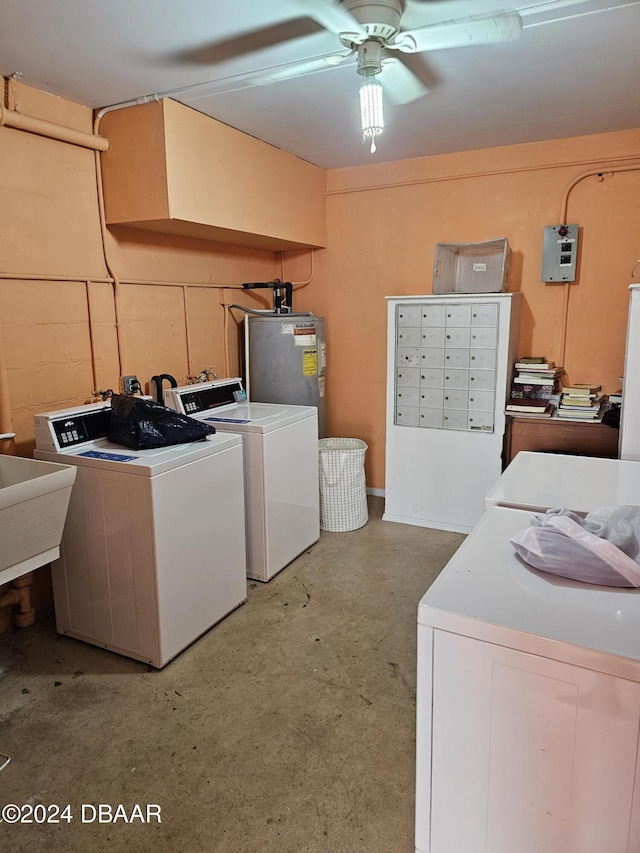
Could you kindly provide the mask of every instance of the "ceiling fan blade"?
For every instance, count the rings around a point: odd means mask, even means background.
[[[269,70],[254,73],[245,79],[252,85],[259,86],[294,78],[321,71],[330,70],[339,66],[354,56],[355,50],[345,53],[331,54],[307,60],[298,61],[275,67]]]
[[[269,84],[317,72],[330,70],[338,67],[356,55],[354,50],[347,53],[331,54],[307,60],[293,62],[256,71],[242,73],[183,87],[183,89],[172,90],[173,94],[180,93],[182,102],[187,103],[203,98],[209,98],[232,93],[241,90]]]
[[[497,43],[515,40],[522,34],[522,20],[518,12],[507,12],[486,16],[476,16],[432,25],[400,33],[394,43],[386,46],[410,53],[431,50]]]
[[[400,57],[389,57],[382,60],[382,71],[380,75],[380,80],[385,94],[392,103],[398,105],[406,104],[425,96],[429,91],[428,87],[401,61]]]
[[[347,34],[355,36],[353,40],[364,41],[367,36],[364,28],[338,0],[296,0],[296,4],[305,15],[313,19],[329,31],[337,35]]]
[[[236,36],[177,53],[173,56],[174,60],[187,63],[212,65],[256,51],[322,31],[322,27],[315,21],[307,17],[285,21],[259,30],[244,32]]]

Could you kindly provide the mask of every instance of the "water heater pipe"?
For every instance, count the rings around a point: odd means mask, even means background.
[[[230,304],[227,306],[229,309],[233,308],[238,309],[248,314],[264,317],[267,316],[294,317],[304,317],[313,316],[312,312],[297,312],[275,315],[272,310],[256,310],[248,308],[238,304]]]
[[[87,148],[99,151],[107,151],[110,142],[105,138],[95,134],[88,133],[70,128],[12,110],[0,105],[0,126],[10,127]]]
[[[286,282],[276,279],[277,280],[266,282],[250,282],[242,284],[242,290],[253,289],[269,289],[273,290],[273,299],[274,303],[273,314],[281,314],[292,313],[292,305],[293,287],[291,282]],[[284,299],[282,293],[283,289],[285,294]]]

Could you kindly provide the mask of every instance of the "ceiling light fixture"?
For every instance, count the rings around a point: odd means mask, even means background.
[[[368,40],[358,46],[358,60],[357,71],[364,77],[360,89],[361,124],[364,143],[370,141],[370,150],[373,154],[376,150],[375,140],[382,134],[384,128],[383,105],[383,92],[381,82],[376,78],[382,69],[382,48],[379,42],[372,40]]]
[[[360,88],[361,127],[362,126],[363,141],[370,141],[370,152],[374,153],[376,149],[375,141],[382,133],[384,129],[383,103],[382,96],[383,92],[381,83],[371,71],[364,78]]]

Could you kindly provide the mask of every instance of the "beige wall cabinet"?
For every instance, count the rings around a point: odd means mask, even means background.
[[[109,139],[110,148],[103,156],[103,177],[107,223],[211,240],[216,242],[274,251],[326,246],[325,175],[324,170],[169,99],[135,106],[105,114],[99,132]]]

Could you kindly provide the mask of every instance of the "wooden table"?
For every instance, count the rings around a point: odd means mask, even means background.
[[[589,456],[612,458],[618,458],[618,430],[598,422],[573,421],[557,418],[515,417],[507,417],[503,459],[505,468],[518,452],[525,450],[530,451],[551,451]]]

